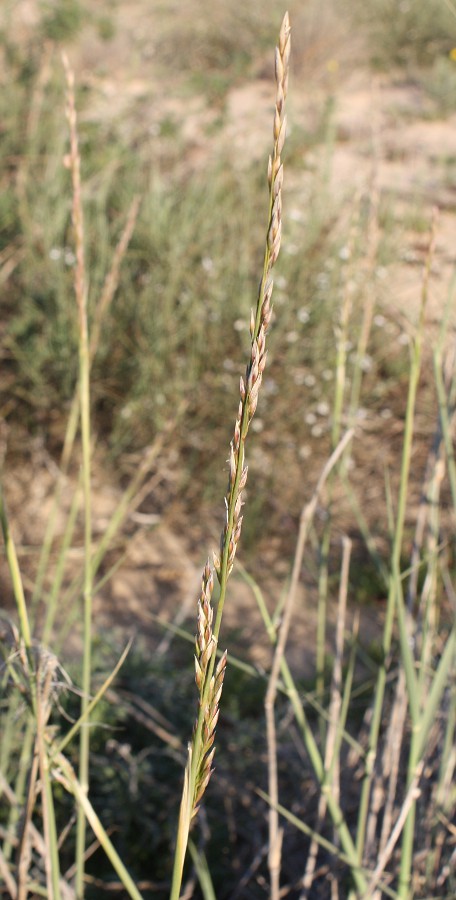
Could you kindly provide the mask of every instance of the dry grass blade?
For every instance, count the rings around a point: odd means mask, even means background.
[[[80,784],[70,763],[62,754],[57,753],[54,759],[53,777],[59,781],[69,793],[73,794],[82,808],[87,819],[95,835],[120,879],[128,895],[133,900],[143,900],[142,896],[125,866],[122,862],[108,835],[90,802],[85,791]]]
[[[3,854],[2,850],[0,848],[0,876],[3,880],[12,900],[16,900],[18,894],[18,890],[17,885],[10,871],[7,863]]]
[[[400,771],[400,759],[403,741],[407,709],[407,698],[404,669],[400,669],[393,707],[380,769],[379,777],[382,783],[379,790],[377,804],[375,801],[376,789],[374,789],[367,829],[366,851],[369,855],[369,839],[374,840],[378,813],[382,810],[382,827],[379,848],[380,854],[383,850],[390,834],[397,788]],[[385,793],[385,785],[387,785],[387,789]]]
[[[87,325],[87,297],[85,267],[84,240],[84,224],[82,208],[82,200],[80,166],[80,158],[77,128],[77,119],[74,94],[75,84],[74,74],[70,68],[67,56],[63,52],[62,57],[67,83],[67,107],[66,111],[70,135],[70,153],[66,156],[64,161],[67,168],[71,171],[73,191],[72,219],[75,236],[76,263],[75,268],[75,292],[79,316],[79,329],[83,339],[88,340]]]
[[[342,670],[349,570],[352,543],[348,537],[343,537],[343,552],[339,593],[334,662],[331,689],[331,698],[329,710],[329,723],[327,731],[324,764],[328,788],[339,803],[340,796],[339,773],[339,758],[336,739],[339,726],[342,701],[341,693],[342,681]],[[309,850],[305,873],[303,879],[303,889],[300,896],[300,900],[306,900],[314,878],[318,849],[318,842],[313,838]],[[325,817],[327,808],[326,794],[322,792],[319,798],[316,830],[319,831]]]
[[[391,856],[409,815],[411,807],[416,800],[420,793],[418,786],[419,780],[424,766],[420,764],[408,791],[394,826],[387,842],[379,858],[375,869],[368,884],[364,900],[369,900],[377,885]]]
[[[115,249],[111,266],[105,279],[100,297],[95,310],[90,339],[90,359],[92,360],[99,345],[101,330],[107,311],[111,304],[119,283],[120,267],[132,237],[140,206],[140,198],[137,194],[132,200],[121,236]]]

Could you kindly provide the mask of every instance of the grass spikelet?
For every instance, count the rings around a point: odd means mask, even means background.
[[[215,731],[219,715],[219,702],[221,697],[227,660],[227,652],[225,651],[218,663],[215,673],[210,680],[208,696],[208,701],[204,709],[204,714],[199,764],[196,779],[194,795],[194,804],[191,815],[193,819],[198,810],[198,806],[213,772],[212,763],[215,752],[213,745],[215,738]],[[213,641],[211,646],[215,647]]]
[[[263,268],[255,312],[251,313],[250,326],[251,346],[249,359],[244,376],[240,380],[240,398],[233,436],[230,446],[228,487],[225,497],[225,522],[221,533],[219,554],[214,554],[214,567],[220,586],[220,592],[214,628],[212,629],[213,612],[211,605],[213,578],[209,562],[203,570],[202,590],[198,605],[198,619],[195,664],[197,685],[199,693],[199,712],[193,735],[185,774],[184,795],[180,811],[170,900],[178,900],[190,826],[211,776],[214,753],[215,730],[219,714],[219,705],[226,667],[227,655],[225,651],[215,669],[215,655],[221,625],[228,578],[232,570],[242,528],[243,491],[247,481],[248,469],[245,463],[245,443],[250,424],[257,408],[259,392],[267,359],[266,336],[271,321],[272,311],[271,299],[273,287],[272,270],[280,251],[282,224],[282,200],[283,168],[281,157],[286,135],[285,99],[287,94],[290,46],[290,26],[287,12],[283,20],[275,56],[276,93],[273,128],[273,151],[268,164],[269,207]]]

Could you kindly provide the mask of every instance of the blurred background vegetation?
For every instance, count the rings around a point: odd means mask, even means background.
[[[8,421],[19,421],[30,434],[44,431],[59,447],[77,370],[69,175],[62,164],[67,141],[59,47],[66,46],[75,64],[77,79],[91,309],[94,314],[115,245],[134,194],[142,196],[140,213],[93,368],[95,428],[113,458],[146,445],[179,410],[179,442],[186,474],[197,468],[209,487],[214,481],[212,446],[220,446],[220,427],[230,414],[258,278],[265,201],[264,172],[268,133],[254,125],[248,151],[236,135],[236,91],[254,81],[270,91],[271,53],[279,13],[254,2],[245,3],[183,4],[177,17],[173,3],[133,4],[128,16],[121,3],[92,6],[73,0],[51,3],[6,3],[2,18],[1,44],[2,110],[2,175],[0,252],[3,265],[2,404]],[[406,79],[427,90],[449,115],[456,105],[456,63],[452,58],[456,20],[443,0],[426,3],[373,0],[367,4],[294,3],[293,103],[299,112],[290,125],[285,249],[278,278],[265,429],[281,442],[308,443],[301,413],[327,401],[333,357],[333,316],[339,302],[350,219],[356,214],[330,180],[331,155],[337,135],[337,83],[358,67],[379,66],[392,79]],[[405,211],[395,209],[390,195],[384,195],[380,263],[392,264]],[[288,410],[289,384],[309,388],[293,410]],[[299,107],[304,94],[318,99],[305,119]],[[381,375],[396,374],[396,362],[386,360]],[[240,109],[239,128],[243,128],[247,117]],[[279,435],[271,424],[282,420]],[[424,229],[429,220],[423,203]]]

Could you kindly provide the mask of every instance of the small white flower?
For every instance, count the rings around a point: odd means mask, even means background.
[[[71,249],[69,248],[65,248],[64,253],[64,261],[66,265],[70,267],[75,265],[76,259],[75,255]]]
[[[324,417],[329,415],[330,408],[328,403],[324,401],[322,401],[317,404],[316,411],[320,416],[324,416]]]
[[[380,314],[376,314],[373,319],[373,323],[378,327],[380,327],[380,328],[385,326],[386,320],[384,316]]]
[[[310,315],[308,311],[305,307],[303,307],[298,310],[297,317],[299,321],[303,324],[305,324],[309,321],[310,317]]]
[[[260,418],[256,418],[254,417],[250,426],[253,431],[257,433],[261,432],[264,428],[264,424],[262,420]]]
[[[299,338],[299,333],[295,331],[291,331],[287,333],[286,338],[287,342],[291,344],[296,342]]]
[[[286,253],[293,256],[298,254],[299,252],[299,246],[291,242],[285,244],[283,249],[285,253]]]
[[[393,414],[390,408],[385,408],[381,410],[380,414],[381,418],[385,419],[386,420],[391,418]]]
[[[306,375],[304,379],[304,383],[307,387],[311,387],[315,386],[316,382],[316,377],[312,374],[310,373]]]
[[[339,249],[339,257],[342,261],[346,261],[350,258],[351,254],[350,248],[347,246],[345,246]]]
[[[203,256],[201,263],[202,267],[207,273],[211,273],[214,269],[214,263],[211,257],[207,256],[205,256],[204,258]]]
[[[238,320],[237,318],[233,324],[233,327],[235,331],[240,332],[244,331],[246,328],[246,323],[243,319],[239,318]]]
[[[60,248],[54,247],[50,250],[49,254],[49,258],[53,261],[57,261],[61,258],[62,252]]]
[[[305,416],[305,420],[306,424],[311,426],[315,424],[317,421],[317,416],[312,412],[308,412]]]
[[[266,378],[263,383],[263,391],[265,395],[276,395],[279,390],[278,386],[275,380],[271,378]]]
[[[321,437],[323,433],[323,429],[321,425],[317,424],[312,427],[311,431],[311,435],[314,437]]]

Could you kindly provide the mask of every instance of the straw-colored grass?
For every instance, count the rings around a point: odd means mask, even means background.
[[[269,210],[263,269],[256,309],[252,310],[250,324],[251,352],[245,375],[240,382],[240,402],[230,449],[228,490],[225,497],[226,519],[221,536],[219,554],[214,556],[214,567],[220,586],[215,623],[212,629],[213,610],[211,605],[213,578],[209,564],[204,568],[202,592],[198,607],[198,628],[196,644],[196,681],[199,693],[199,713],[189,751],[179,820],[171,898],[178,900],[191,821],[195,815],[211,776],[214,751],[215,730],[219,715],[219,703],[223,685],[227,656],[225,651],[215,669],[215,663],[229,576],[232,571],[242,526],[243,492],[247,482],[248,469],[246,464],[245,447],[248,430],[256,410],[266,362],[266,338],[272,315],[271,299],[273,287],[272,270],[279,254],[282,230],[282,201],[283,167],[281,156],[286,136],[287,121],[285,107],[289,76],[290,32],[289,18],[287,13],[282,22],[275,58],[276,96],[273,131],[274,143],[268,166]]]
[[[287,276],[279,283],[274,375],[282,360],[276,466],[267,483],[271,494],[283,464],[279,450],[303,405],[298,389],[307,337],[334,335],[325,362],[315,359],[315,372],[332,371],[324,406],[328,425],[311,463],[301,466],[293,488],[299,513],[289,576],[275,605],[263,562],[256,567],[257,581],[236,556],[259,486],[258,471],[247,470],[246,443],[261,444],[262,434],[252,434],[266,389],[266,343],[274,320],[272,272],[282,241],[283,152],[287,126],[286,113],[291,27],[285,14],[275,58],[276,89],[263,266],[229,454],[224,519],[219,549],[205,565],[191,626],[169,625],[180,652],[139,656],[129,642],[109,671],[98,662],[99,633],[92,614],[94,596],[116,572],[107,550],[150,487],[150,471],[192,404],[196,411],[219,367],[226,387],[242,330],[234,327],[245,308],[240,270],[253,281],[260,239],[245,247],[243,235],[256,228],[257,194],[243,196],[225,171],[212,196],[207,172],[179,208],[155,182],[147,193],[130,182],[124,217],[116,216],[115,249],[111,253],[108,226],[99,242],[103,265],[94,252],[72,70],[65,61],[69,141],[65,161],[72,184],[72,216],[60,208],[73,283],[70,308],[65,272],[54,297],[62,344],[58,344],[45,289],[42,296],[48,331],[63,355],[79,348],[63,390],[69,419],[61,438],[55,496],[35,570],[15,541],[15,522],[0,494],[0,519],[15,611],[14,621],[1,617],[0,872],[3,894],[17,900],[30,896],[77,900],[107,892],[129,897],[280,898],[450,900],[455,896],[456,639],[453,553],[456,510],[456,465],[453,452],[456,386],[451,311],[454,291],[451,287],[440,330],[426,341],[439,215],[431,217],[414,337],[399,363],[407,390],[397,389],[397,432],[377,432],[376,456],[399,434],[400,452],[389,470],[375,516],[368,508],[366,483],[353,476],[371,437],[357,413],[376,392],[363,363],[372,343],[376,297],[373,285],[380,249],[380,205],[375,166],[366,196],[354,196],[345,265],[339,265],[330,285],[338,301],[320,307],[321,251],[302,254],[308,269],[288,260]],[[105,367],[123,334],[122,374],[105,373],[113,395],[131,363],[133,374],[125,389],[123,428],[114,423],[118,451],[133,421],[148,446],[101,537],[92,528],[95,423]],[[270,643],[271,661],[262,668],[219,649],[228,607],[228,578],[238,571],[249,585],[265,627],[257,645]],[[19,165],[17,197],[24,244],[0,258],[5,278],[26,260],[40,259],[42,241],[52,249],[59,227],[36,220],[30,181],[43,161],[30,154]],[[21,399],[33,407],[45,381],[51,350],[29,334],[34,308],[28,304],[7,345],[16,363],[30,361]],[[316,603],[316,648],[306,641],[301,653],[315,656],[315,675],[310,686],[290,661],[306,611]],[[51,50],[45,49],[23,139],[32,147],[51,80]],[[380,606],[377,652],[366,644],[358,584],[365,573],[356,556],[366,555],[371,602]],[[436,420],[425,466],[416,451],[425,445],[417,427],[422,393],[433,398]],[[82,658],[67,676],[65,636],[78,618],[83,623]],[[184,262],[205,259],[189,271],[195,293],[188,303],[188,283],[168,234],[180,218]],[[236,226],[233,236],[218,230],[209,208],[228,194]],[[119,286],[136,285],[142,319],[114,307]],[[323,241],[328,222],[320,212],[308,220],[308,244],[331,253],[332,243]],[[161,306],[144,314],[148,298],[141,287],[155,261]],[[286,298],[292,272],[309,281],[310,299]],[[215,251],[229,255],[232,242],[240,269],[230,283]],[[228,407],[217,401],[209,419],[206,407],[192,429],[224,418]],[[61,535],[62,497],[75,469],[74,494]],[[191,740],[184,750],[194,694],[195,677],[198,712]],[[194,509],[203,510],[193,469],[187,479]],[[225,346],[212,342],[211,321],[218,313]],[[261,514],[252,518],[250,548],[266,525]],[[210,259],[199,244],[203,230],[214,230]],[[80,526],[79,569],[67,563]],[[147,353],[128,361],[128,348],[143,339]],[[186,327],[197,345],[183,358]],[[327,191],[326,175],[317,172],[315,191]],[[336,629],[332,643],[328,613],[336,607]],[[155,441],[143,421],[153,413]],[[103,343],[114,321],[116,341]],[[215,295],[214,305],[205,307],[206,291]],[[178,362],[186,362],[187,391]],[[364,291],[353,289],[360,271]],[[350,608],[359,601],[350,631]],[[212,454],[222,426],[210,439]],[[213,768],[217,730],[217,773]]]

